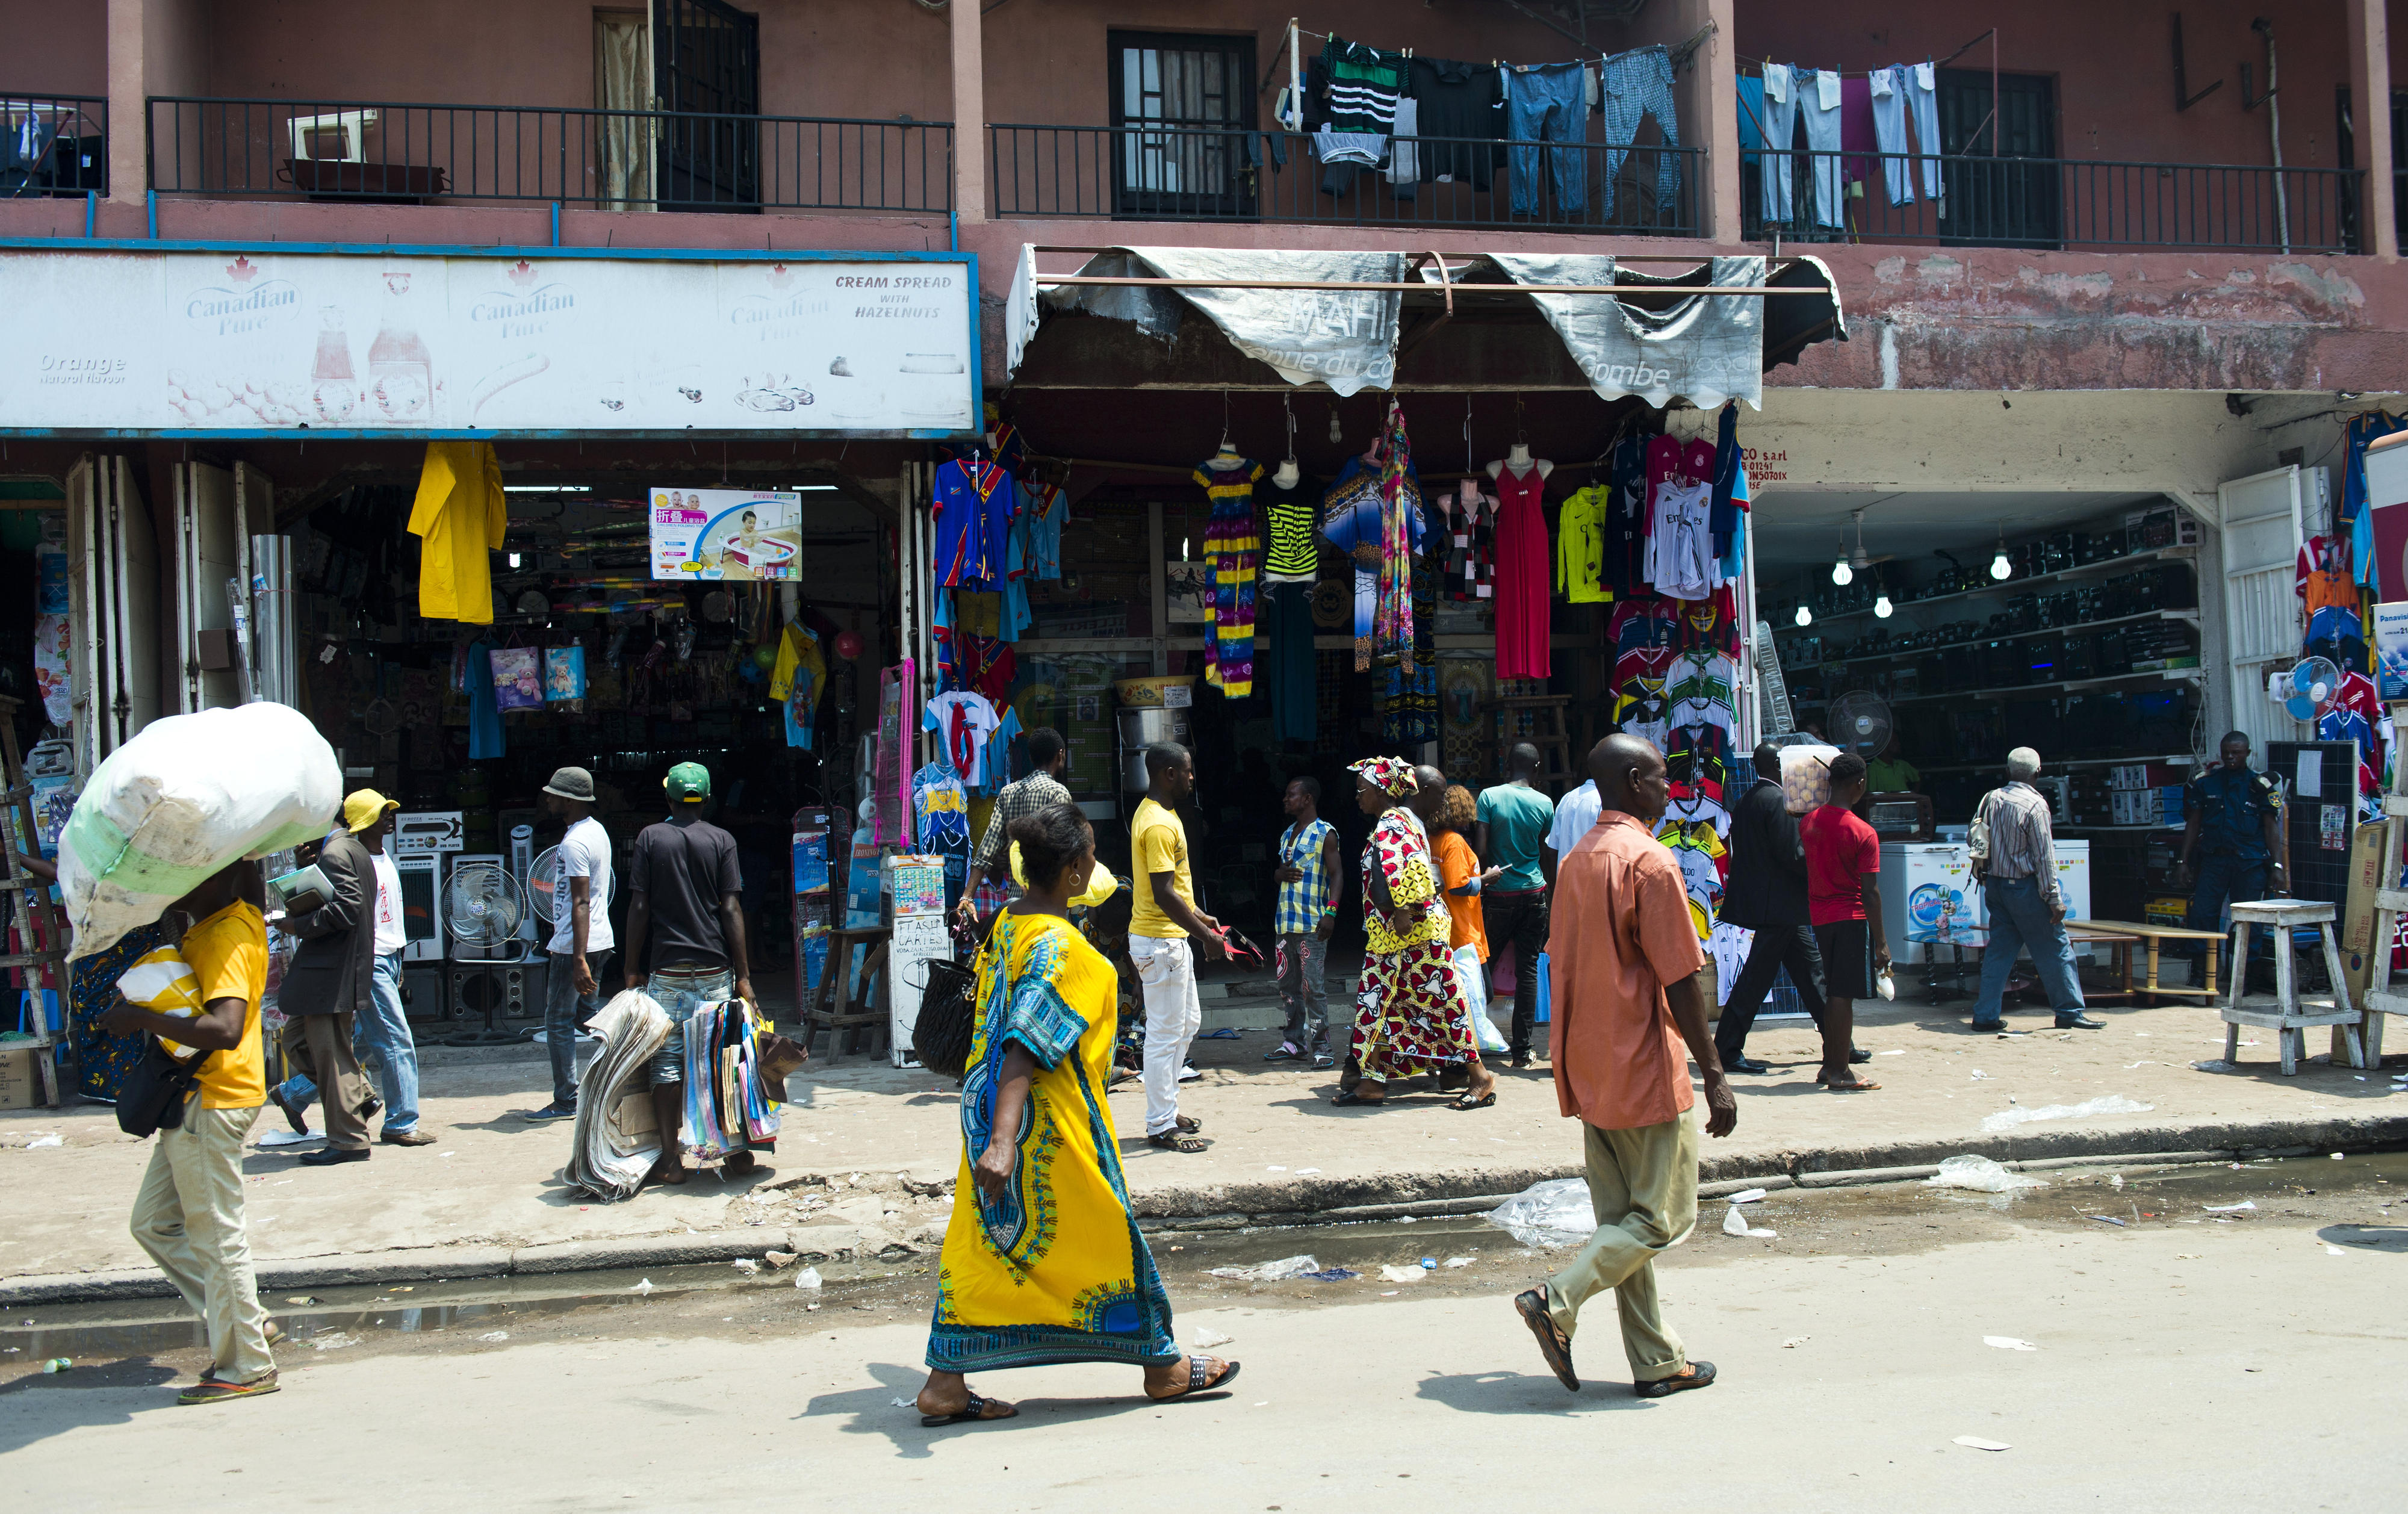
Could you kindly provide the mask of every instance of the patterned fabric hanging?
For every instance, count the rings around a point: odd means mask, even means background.
[[[1382,523],[1381,555],[1374,621],[1375,655],[1383,661],[1406,658],[1412,650],[1414,623],[1411,565],[1417,521],[1408,517],[1419,511],[1419,493],[1411,477],[1411,448],[1400,403],[1392,398],[1379,449]]]

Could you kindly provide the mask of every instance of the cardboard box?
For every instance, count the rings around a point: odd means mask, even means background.
[[[35,1107],[38,1103],[37,1057],[46,1053],[39,1050],[31,1048],[11,1050],[0,1050],[0,1111]]]

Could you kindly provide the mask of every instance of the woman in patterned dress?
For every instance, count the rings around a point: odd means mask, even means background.
[[[1147,1398],[1159,1402],[1224,1388],[1239,1372],[1237,1363],[1182,1352],[1171,1332],[1171,1307],[1129,1205],[1106,1094],[1117,1020],[1115,970],[1069,921],[1069,901],[1085,893],[1096,863],[1093,830],[1075,805],[1062,803],[1013,822],[1009,833],[1020,856],[1025,894],[998,914],[977,961],[975,1034],[959,1105],[966,1145],[939,1264],[938,1295],[925,1358],[930,1373],[916,1401],[926,1425],[1010,1419],[1017,1409],[972,1392],[966,1372],[1090,1360],[1140,1366]]]
[[[1412,764],[1385,756],[1351,764],[1357,777],[1359,807],[1377,820],[1361,859],[1365,888],[1367,946],[1354,1039],[1360,1081],[1332,1100],[1340,1106],[1384,1103],[1386,1084],[1398,1078],[1468,1070],[1470,1084],[1454,1107],[1469,1110],[1495,1105],[1495,1078],[1480,1060],[1449,944],[1452,921],[1440,894],[1429,838],[1408,802],[1418,790]]]

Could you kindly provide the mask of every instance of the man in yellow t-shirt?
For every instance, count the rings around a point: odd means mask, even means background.
[[[99,1018],[101,1028],[120,1034],[148,1034],[203,1053],[195,1091],[183,1109],[180,1128],[161,1130],[131,1215],[130,1231],[207,1324],[212,1364],[177,1403],[201,1404],[277,1392],[278,1380],[247,1237],[242,1165],[243,1144],[266,1102],[260,1017],[268,961],[256,864],[238,863],[212,876],[172,907],[196,921],[186,930],[179,950],[196,976],[202,1010],[196,1019],[176,1019],[136,1007],[122,997]]]
[[[1177,1113],[1179,1074],[1202,1021],[1191,936],[1209,957],[1227,954],[1217,921],[1196,910],[1187,841],[1176,807],[1192,796],[1195,787],[1191,755],[1182,745],[1162,741],[1145,750],[1149,789],[1131,819],[1133,901],[1128,947],[1146,1000],[1143,1068],[1148,1141],[1162,1149],[1192,1153],[1203,1150],[1206,1143],[1194,1136],[1201,1122]]]

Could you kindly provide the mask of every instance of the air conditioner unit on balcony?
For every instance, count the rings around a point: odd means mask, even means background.
[[[359,109],[289,118],[293,159],[365,163],[365,130],[377,122],[378,112],[373,109]],[[313,150],[313,138],[322,135],[330,136],[340,134],[341,146],[338,150],[327,154]]]

